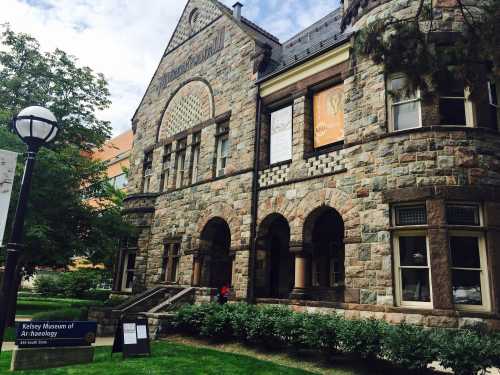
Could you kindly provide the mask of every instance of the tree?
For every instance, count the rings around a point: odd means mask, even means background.
[[[25,227],[25,248],[20,265],[25,275],[33,274],[36,266],[66,267],[74,256],[85,256],[95,263],[105,262],[109,266],[119,238],[126,235],[130,228],[121,220],[119,194],[106,181],[106,166],[103,162],[92,160],[88,156],[93,148],[102,146],[111,134],[110,124],[97,118],[96,113],[110,106],[109,92],[105,78],[100,74],[95,74],[89,67],[79,67],[75,58],[60,50],[49,53],[41,53],[38,41],[29,35],[13,31],[5,24],[0,39],[3,47],[0,51],[0,148],[21,153],[25,152],[25,146],[10,129],[10,122],[13,116],[26,106],[42,105],[54,112],[61,126],[55,142],[40,150],[37,158]],[[88,196],[96,196],[111,203],[94,206],[81,196],[84,186]],[[20,157],[12,202],[16,202],[24,159]],[[9,214],[10,221],[15,207],[12,203]]]
[[[453,81],[462,82],[471,89],[471,95],[476,96],[485,95],[485,82],[500,76],[500,0],[481,0],[477,1],[455,0],[453,6],[448,0],[446,8],[436,8],[434,0],[415,0],[417,4],[415,13],[406,18],[397,18],[392,15],[375,21],[357,33],[355,45],[357,53],[370,57],[376,64],[383,64],[387,73],[405,73],[408,78],[409,90],[420,88],[424,94],[441,91]],[[443,32],[437,17],[444,10],[453,14],[461,23],[462,27],[451,32]]]

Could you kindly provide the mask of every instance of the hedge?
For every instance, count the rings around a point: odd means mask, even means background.
[[[83,307],[81,308],[67,308],[51,311],[47,311],[38,313],[33,316],[32,321],[88,321],[88,308]]]
[[[297,313],[285,307],[268,306],[264,307],[239,303],[220,305],[216,304],[188,305],[182,307],[167,321],[163,322],[163,332],[176,333],[185,333],[220,341],[237,341],[254,344],[267,348],[294,350],[311,349],[320,351],[326,354],[337,353],[349,354],[368,360],[383,359],[406,371],[421,372],[432,362],[439,361],[445,368],[450,368],[458,375],[475,375],[489,367],[498,366],[500,359],[500,335],[471,330],[458,330],[432,329],[403,324],[395,326],[375,319],[347,320],[337,314],[319,314]]]

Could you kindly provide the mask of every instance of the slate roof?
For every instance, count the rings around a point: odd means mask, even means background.
[[[350,37],[350,33],[341,31],[342,13],[341,8],[338,8],[300,32],[282,44],[279,59],[270,62],[266,70],[262,75],[259,81],[265,80],[278,73],[288,69],[297,64],[312,57],[313,56],[344,42]]]
[[[262,34],[268,38],[276,42],[277,43],[279,43],[279,38],[270,33],[259,26],[248,19],[242,16],[241,19],[242,22],[256,31]],[[220,1],[216,0],[219,6],[220,6],[226,10],[230,13],[234,11]]]

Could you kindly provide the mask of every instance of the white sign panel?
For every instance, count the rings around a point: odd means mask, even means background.
[[[137,344],[137,339],[136,324],[134,323],[124,323],[123,326],[124,344],[127,345],[133,345]]]
[[[13,152],[2,150],[0,150],[0,245],[3,241],[8,211],[11,197],[12,189],[15,173],[17,154]]]
[[[270,140],[270,164],[274,164],[292,159],[292,106],[290,106],[271,113]]]
[[[147,327],[144,325],[138,325],[137,328],[137,338],[141,340],[143,339],[147,339],[148,338],[147,333]]]

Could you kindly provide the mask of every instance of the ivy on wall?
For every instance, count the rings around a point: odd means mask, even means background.
[[[470,88],[471,96],[477,98],[486,95],[485,82],[500,77],[500,0],[462,0],[446,1],[446,7],[440,7],[440,1],[432,0],[419,0],[416,12],[409,18],[397,18],[392,15],[375,21],[357,33],[355,41],[355,49],[358,55],[369,57],[376,63],[384,65],[387,74],[402,73],[407,75],[408,90],[420,89],[423,95],[441,92],[449,87],[450,82],[460,82]],[[442,16],[444,12],[455,17],[453,31],[444,32]]]

